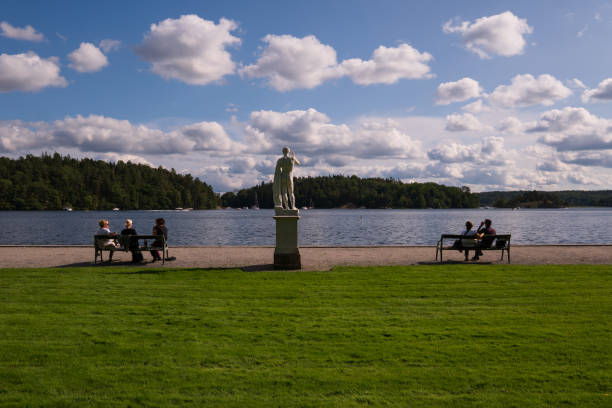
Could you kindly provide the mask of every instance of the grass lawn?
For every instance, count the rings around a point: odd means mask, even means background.
[[[50,406],[54,407],[121,406],[214,406],[227,407],[266,406],[292,407],[305,406],[500,407],[612,407],[612,267],[606,266],[447,265],[443,266],[338,268],[330,272],[244,272],[237,270],[160,270],[114,267],[0,270],[0,407]]]

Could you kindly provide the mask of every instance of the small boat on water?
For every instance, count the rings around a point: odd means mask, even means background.
[[[115,211],[119,211],[121,209],[117,207],[116,207],[111,210]]]
[[[68,212],[73,211],[73,209],[69,207],[64,207],[63,210],[66,211],[70,211]]]

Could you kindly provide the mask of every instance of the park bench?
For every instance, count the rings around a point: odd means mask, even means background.
[[[486,235],[482,239],[491,244],[492,245],[482,245],[482,242],[468,236],[452,234],[442,234],[440,239],[437,243],[436,248],[436,261],[440,256],[440,262],[443,262],[443,250],[451,250],[455,251],[465,249],[487,251],[501,251],[501,256],[500,260],[502,260],[505,252],[507,253],[507,262],[510,263],[510,244],[511,236],[510,234]],[[444,240],[453,240],[451,245],[444,246]],[[459,240],[459,245],[454,245],[456,240]]]
[[[166,238],[162,235],[117,235],[113,236],[101,235],[94,235],[94,247],[95,253],[94,260],[94,264],[97,264],[98,255],[100,258],[100,262],[103,262],[103,251],[114,252],[128,252],[133,250],[142,252],[145,251],[158,250],[162,252],[162,263],[165,264],[165,260],[168,259],[168,248]],[[130,244],[135,241],[144,241],[144,245],[134,249],[130,249]],[[110,240],[111,240],[118,244],[118,246],[114,247],[103,245]],[[152,244],[156,241],[161,241],[162,245],[160,246],[153,246]],[[150,246],[148,243],[149,239],[151,244]]]

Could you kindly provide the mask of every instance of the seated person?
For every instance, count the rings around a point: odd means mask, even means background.
[[[471,221],[467,221],[465,225],[465,230],[461,231],[461,235],[465,236],[467,241],[471,238],[475,239],[476,231],[477,230],[473,229],[473,225]],[[469,250],[466,245],[462,244],[463,250],[465,254],[465,261],[469,260],[468,259],[469,254]]]
[[[100,219],[98,223],[100,228],[95,235],[101,235],[110,237],[108,239],[101,242],[101,246],[105,249],[112,249],[116,248],[115,240],[110,238],[117,235],[111,232],[109,226],[109,221],[104,219]],[[114,251],[110,251],[109,260],[108,262],[112,262],[113,252]]]
[[[491,227],[492,223],[491,219],[486,219],[480,223],[476,237],[480,240],[479,245],[480,248],[489,248],[493,242],[496,234],[496,230]],[[481,250],[476,250],[475,256],[471,260],[479,260],[479,256],[483,254]]]
[[[162,218],[156,218],[156,224],[153,228],[152,235],[160,236],[163,235],[167,243],[168,235],[168,231],[165,225],[165,220]],[[150,252],[153,258],[153,262],[157,261],[162,259],[158,250],[151,250]],[[157,247],[162,247],[163,243],[162,240],[155,240],[152,244],[152,246]]]
[[[143,260],[143,256],[141,252],[137,251],[139,247],[138,239],[129,239],[127,242],[128,248],[131,252],[132,256],[132,263],[139,263]],[[128,236],[133,235],[137,235],[136,231],[133,227],[133,221],[130,219],[126,219],[125,224],[125,228],[121,231],[121,235]]]

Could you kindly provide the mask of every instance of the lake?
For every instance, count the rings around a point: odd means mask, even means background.
[[[470,220],[476,225],[485,218],[491,218],[498,233],[512,233],[512,244],[612,244],[612,208],[571,208],[567,209],[525,209],[517,210],[493,209],[411,210],[347,210],[337,209],[329,210],[317,209],[300,211],[299,232],[299,243],[303,246],[424,245],[435,245],[441,233],[460,233],[466,220]],[[2,228],[0,244],[49,244],[68,245],[91,244],[95,233],[98,229],[97,221],[102,218],[109,219],[111,231],[120,232],[127,217],[133,219],[136,230],[142,234],[150,234],[155,218],[164,217],[169,231],[169,244],[178,246],[185,245],[252,245],[275,245],[275,229],[272,210],[204,210],[200,211],[34,211],[0,211],[0,224]]]

